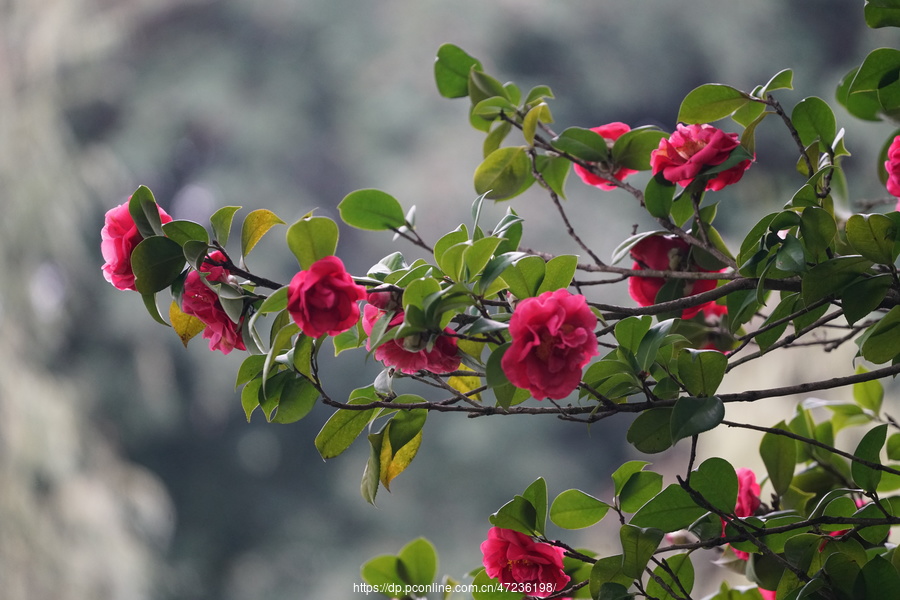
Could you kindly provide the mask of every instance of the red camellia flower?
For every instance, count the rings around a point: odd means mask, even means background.
[[[102,267],[103,277],[119,290],[136,290],[134,283],[135,279],[132,269],[131,260],[131,254],[135,246],[143,240],[128,210],[128,201],[110,210],[105,214],[105,223],[101,231],[101,252],[105,262]],[[159,211],[161,223],[172,222],[172,218],[162,208],[157,206]]]
[[[629,251],[634,261],[633,270],[688,271],[709,272],[689,259],[689,244],[676,236],[663,236],[653,235],[642,239]],[[641,306],[649,306],[655,304],[657,295],[666,282],[665,278],[631,276],[628,281],[628,290],[631,297]],[[700,279],[698,280],[685,280],[683,294],[683,298],[714,289],[718,283],[714,279]],[[684,309],[682,313],[682,319],[690,319],[713,303],[708,302]]]
[[[337,335],[353,327],[361,317],[358,302],[366,297],[366,289],[355,283],[352,278],[346,271],[341,260],[334,256],[327,256],[317,261],[307,270],[298,272],[291,280],[288,290],[288,312],[305,335],[316,338],[325,334]]]
[[[572,294],[563,288],[519,301],[509,323],[509,332],[512,342],[502,359],[501,366],[508,379],[515,386],[529,390],[535,398],[563,399],[580,384],[583,368],[593,357],[598,355],[598,345],[594,330],[597,320],[583,296]]]
[[[653,176],[661,173],[667,181],[688,187],[704,169],[718,165],[726,161],[732,152],[739,144],[739,136],[734,133],[727,133],[708,124],[699,124],[685,125],[679,124],[669,138],[660,140],[659,148],[651,152],[650,160]],[[747,159],[715,175],[706,183],[705,190],[717,191],[740,180],[744,172],[749,168],[751,161]]]
[[[600,135],[607,141],[607,146],[611,148],[614,142],[622,135],[632,130],[627,124],[619,122],[614,122],[597,127],[591,128],[591,130]],[[574,172],[581,178],[584,183],[607,191],[615,189],[618,187],[606,179],[598,176],[578,164],[574,164]],[[616,180],[623,181],[628,177],[638,171],[620,166],[612,175]]]
[[[738,479],[738,493],[734,513],[736,517],[744,518],[754,515],[761,503],[760,496],[760,487],[756,481],[755,473],[751,469],[743,468],[738,468],[736,472]],[[737,557],[745,561],[749,559],[749,553],[732,548],[732,550]],[[723,521],[723,532],[725,525]]]
[[[444,335],[438,335],[429,351],[428,346],[431,336],[416,335],[388,341],[375,348],[375,358],[387,366],[395,368],[406,374],[412,374],[424,369],[436,374],[453,372],[459,368],[461,360],[458,353],[457,339]],[[385,300],[384,292],[374,292],[369,294],[369,303],[365,305],[363,313],[363,327],[367,335],[370,335],[376,321],[387,313],[378,307],[378,303]],[[390,321],[388,329],[398,326],[403,322],[404,316],[403,312],[396,312]],[[367,340],[366,348],[371,351],[371,340]],[[449,327],[445,332],[454,333]]]
[[[887,192],[899,199],[895,210],[900,210],[900,134],[894,138],[887,151],[887,159],[884,164],[888,177],[886,183]]]
[[[182,311],[186,314],[194,316],[201,320],[206,326],[203,332],[203,337],[209,340],[209,350],[218,350],[227,355],[232,349],[246,350],[241,333],[241,324],[233,322],[223,308],[216,292],[204,283],[202,273],[206,273],[206,280],[210,282],[228,282],[231,274],[223,267],[204,261],[199,272],[192,269],[185,278],[182,297]],[[222,261],[226,257],[220,252],[216,251],[207,258],[216,261]]]
[[[480,546],[487,575],[510,587],[514,591],[537,597],[545,597],[564,588],[571,578],[563,572],[563,549],[544,542],[537,542],[528,536],[513,530],[496,527],[489,530],[487,539]]]

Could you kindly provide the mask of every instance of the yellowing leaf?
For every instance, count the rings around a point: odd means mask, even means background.
[[[206,326],[201,320],[194,316],[183,313],[177,303],[173,301],[170,306],[169,311],[169,319],[173,328],[181,340],[184,346],[187,347],[189,340],[204,330]]]
[[[242,225],[241,238],[242,255],[246,256],[266,233],[275,225],[286,223],[272,212],[266,209],[259,209],[251,212],[247,215]]]
[[[406,444],[401,447],[394,453],[391,447],[390,439],[386,428],[382,443],[380,461],[380,480],[385,489],[390,490],[390,482],[406,469],[415,457],[422,442],[422,432],[420,431]]]

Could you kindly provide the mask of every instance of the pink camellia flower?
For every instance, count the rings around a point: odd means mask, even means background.
[[[352,278],[346,271],[341,260],[334,256],[327,256],[313,263],[308,270],[298,272],[291,280],[288,290],[288,311],[303,333],[311,337],[318,337],[325,334],[337,335],[353,327],[361,317],[358,302],[366,297],[366,288],[355,283]]]
[[[241,324],[233,322],[223,308],[216,292],[204,283],[202,273],[206,273],[206,280],[212,283],[219,282],[224,283],[229,281],[230,273],[223,267],[204,261],[199,272],[192,269],[185,278],[182,297],[182,311],[186,314],[194,316],[207,325],[203,332],[203,337],[209,340],[209,350],[218,350],[225,354],[230,353],[233,349],[246,350],[241,333]],[[226,257],[220,252],[216,251],[209,255],[208,260],[221,261]]]
[[[622,135],[632,130],[627,124],[619,122],[614,122],[597,127],[591,128],[591,130],[600,135],[606,140],[607,146],[611,148],[614,142]],[[578,164],[574,164],[574,171],[582,180],[585,184],[597,187],[607,191],[615,189],[618,187],[606,179],[598,176]],[[620,166],[611,176],[619,181],[623,181],[629,176],[638,171]]]
[[[633,270],[680,271],[709,272],[689,259],[690,246],[680,238],[668,235],[664,236],[653,235],[642,239],[629,251],[634,261]],[[628,290],[631,297],[641,306],[650,306],[656,303],[656,297],[666,282],[665,278],[631,276],[628,281]],[[694,295],[714,289],[718,283],[714,279],[699,279],[697,280],[684,280],[683,297]],[[683,309],[682,318],[689,319],[708,308],[714,311],[720,310],[711,308],[712,301]]]
[[[487,540],[480,545],[483,556],[483,563],[487,575],[501,583],[512,587],[513,591],[522,592],[530,596],[545,597],[564,588],[571,578],[563,572],[564,549],[542,542],[536,542],[530,537],[513,530],[496,527],[489,529]]]
[[[888,177],[886,183],[887,192],[899,199],[895,210],[900,210],[900,134],[894,138],[887,151],[887,159],[884,164]]]
[[[669,138],[660,140],[659,147],[651,152],[650,160],[653,176],[661,173],[667,181],[687,187],[706,169],[720,164],[726,161],[733,150],[739,146],[739,136],[734,133],[727,133],[708,124],[699,124],[685,125],[679,124]],[[740,180],[744,172],[749,168],[751,161],[747,159],[715,175],[706,183],[705,190],[717,191]]]
[[[135,278],[132,270],[131,259],[132,250],[143,240],[128,210],[128,201],[109,210],[105,216],[105,223],[101,231],[101,253],[106,263],[101,268],[105,279],[118,289],[135,291]],[[162,223],[170,222],[173,218],[157,205]]]
[[[760,494],[760,487],[756,481],[755,473],[751,469],[743,468],[738,468],[736,472],[738,479],[738,493],[734,513],[736,517],[744,518],[754,515],[761,503]],[[749,559],[749,553],[732,548],[732,550],[738,558],[745,561]],[[723,521],[723,530],[726,525]]]
[[[539,296],[525,299],[519,302],[509,322],[509,332],[512,342],[501,361],[501,366],[509,381],[517,387],[527,389],[535,398],[563,399],[580,384],[583,368],[593,357],[598,355],[598,345],[594,330],[598,320],[589,307],[584,296],[572,294],[565,289],[545,292]]]
[[[416,335],[387,341],[375,349],[375,358],[387,366],[395,368],[406,374],[412,374],[424,369],[437,374],[454,372],[459,368],[461,361],[458,351],[457,339],[443,334],[436,337],[430,350],[427,343],[431,336]],[[369,302],[363,308],[363,327],[366,334],[370,335],[376,321],[385,315],[386,311],[380,309],[376,303],[384,300],[383,292],[369,293]],[[390,322],[387,329],[399,326],[403,322],[404,316],[403,312],[396,312]],[[367,340],[366,349],[371,351],[371,340]],[[448,327],[444,332],[453,333]]]
[[[757,588],[763,600],[776,600],[776,591],[772,590],[766,590],[762,588]]]

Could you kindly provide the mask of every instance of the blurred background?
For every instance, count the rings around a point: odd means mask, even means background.
[[[553,495],[572,486],[603,497],[611,470],[635,453],[623,443],[624,420],[590,428],[552,421],[431,415],[420,456],[372,508],[357,491],[368,450],[363,442],[326,465],[311,442],[330,412],[321,406],[300,423],[283,427],[245,419],[232,383],[241,357],[213,355],[198,337],[186,351],[171,331],[152,322],[137,295],[115,291],[100,275],[99,233],[105,211],[124,201],[138,185],[148,185],[170,215],[204,222],[221,205],[271,209],[289,223],[311,210],[333,217],[343,195],[362,187],[377,187],[418,208],[420,234],[429,241],[470,218],[471,174],[479,162],[482,135],[467,126],[467,102],[440,99],[432,80],[433,55],[442,42],[453,42],[482,60],[487,71],[524,89],[547,83],[559,97],[552,105],[558,129],[617,121],[673,129],[680,99],[699,83],[720,82],[750,90],[784,68],[796,68],[794,91],[779,94],[786,107],[811,94],[832,101],[835,84],[873,48],[900,42],[893,31],[870,31],[863,25],[861,1],[811,0],[594,2],[383,0],[6,0],[0,4],[0,258],[5,271],[0,294],[0,587],[6,600],[239,600],[352,597],[360,563],[423,534],[438,546],[442,572],[459,578],[478,565],[489,514],[543,473]],[[782,205],[802,182],[791,170],[793,145],[774,121],[760,128],[759,158],[741,185],[721,193],[720,228],[734,245],[741,230]],[[627,195],[591,190],[570,179],[567,207],[583,238],[604,257],[632,231],[652,227]],[[838,112],[839,122],[847,126],[852,199],[869,201],[884,195],[873,168],[890,126],[856,122]],[[535,189],[513,203],[526,222],[525,245],[559,253],[578,253],[558,232],[557,215]],[[351,271],[359,274],[394,248],[388,236],[343,230],[339,251]],[[250,268],[285,282],[297,268],[276,229],[253,253]],[[361,373],[358,354],[323,359],[337,398],[372,381],[374,364]],[[784,362],[761,362],[749,376],[773,385],[796,378],[797,367]],[[701,450],[740,457],[748,454],[733,442]],[[577,542],[603,550],[602,534],[589,529]],[[605,302],[628,302],[622,287],[603,291]],[[497,220],[506,206],[490,207],[486,222]],[[419,256],[414,247],[400,247],[410,259]],[[808,361],[803,378],[819,367]],[[747,381],[728,379],[731,390]]]

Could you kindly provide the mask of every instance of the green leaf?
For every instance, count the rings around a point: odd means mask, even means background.
[[[623,561],[622,570],[625,575],[636,579],[640,579],[647,564],[658,547],[664,536],[664,532],[654,528],[640,528],[626,523],[620,529],[620,540],[623,550]]]
[[[896,0],[866,0],[864,11],[865,20],[868,27],[872,28],[891,27],[900,27],[900,1]]]
[[[214,238],[219,244],[223,246],[227,245],[233,220],[234,214],[242,207],[238,206],[226,206],[217,210],[210,218],[210,222],[213,229]]]
[[[561,156],[556,156],[538,155],[535,162],[537,170],[540,174],[546,184],[561,198],[566,199],[565,188],[566,181],[571,170],[569,160]]]
[[[379,409],[372,408],[363,410],[355,409],[338,409],[328,420],[315,438],[315,445],[321,456],[325,459],[336,457],[348,448],[368,424],[371,419]],[[355,390],[347,403],[353,405],[370,403],[379,399],[374,390],[374,386]]]
[[[667,181],[660,173],[649,180],[644,192],[644,199],[646,207],[651,216],[658,218],[668,218],[672,208],[674,195],[676,190],[676,186]]]
[[[138,231],[143,238],[148,238],[152,236],[162,236],[163,234],[159,209],[155,199],[151,191],[144,185],[138,187],[131,197],[128,204],[128,208],[130,215],[135,223]]]
[[[406,583],[413,586],[426,586],[433,583],[437,574],[438,560],[436,549],[430,541],[420,537],[404,546],[398,554],[399,563],[398,572]]]
[[[803,298],[807,306],[812,304],[833,294],[838,294],[848,285],[858,278],[860,274],[866,272],[872,265],[871,261],[859,255],[849,255],[847,256],[840,256],[817,265],[804,274],[801,286]]]
[[[537,256],[530,255],[521,258],[503,272],[502,277],[507,284],[511,293],[519,299],[535,296],[545,276],[546,265],[544,259]]]
[[[718,397],[695,397],[683,396],[676,401],[671,417],[671,438],[673,443],[679,440],[713,429],[721,423],[725,415],[724,405]]]
[[[542,101],[530,109],[523,120],[522,130],[525,141],[530,146],[534,144],[534,139],[539,122],[548,123],[552,123],[553,121],[548,105]]]
[[[652,317],[648,316],[640,317],[628,317],[618,322],[614,329],[614,335],[619,344],[633,353],[636,353],[644,336],[649,332],[652,322]]]
[[[811,206],[804,209],[801,215],[800,232],[805,246],[813,257],[817,257],[830,246],[837,232],[837,227],[833,216],[827,211],[819,207]]]
[[[836,97],[839,103],[845,107],[851,114],[861,119],[871,121],[876,121],[880,120],[881,106],[876,92],[872,91],[860,91],[851,94],[850,91],[851,86],[859,69],[857,67],[848,72],[840,82],[836,91]]]
[[[519,146],[501,148],[491,153],[476,169],[474,176],[474,184],[476,192],[494,200],[501,200],[510,198],[520,193],[533,177],[531,173],[531,163],[528,157],[525,147]]]
[[[763,435],[760,445],[760,455],[766,468],[771,482],[776,494],[781,497],[787,492],[793,479],[794,471],[797,460],[797,446],[795,440],[783,435],[768,432]],[[782,420],[772,429],[789,431],[787,424]]]
[[[295,377],[287,380],[281,393],[275,415],[270,421],[275,423],[286,424],[297,422],[308,414],[315,405],[319,395],[319,391],[310,381],[303,377]]]
[[[523,492],[522,496],[534,506],[536,515],[536,524],[535,529],[538,534],[543,535],[546,523],[548,508],[548,494],[546,481],[540,476]]]
[[[631,513],[635,512],[648,501],[659,493],[662,489],[662,484],[663,480],[660,474],[650,471],[639,471],[632,474],[624,484],[621,489],[621,493],[617,494],[619,498],[619,504],[622,511]]]
[[[691,91],[683,100],[676,120],[688,124],[710,123],[728,116],[751,101],[747,94],[730,86],[719,84],[704,84]]]
[[[160,313],[159,308],[156,302],[156,297],[155,293],[150,293],[148,294],[141,294],[143,302],[150,316],[158,323],[165,326],[171,326],[165,320]]]
[[[506,529],[511,529],[530,536],[535,535],[536,531],[537,519],[535,507],[527,500],[521,496],[515,496],[512,500],[507,503],[489,517],[490,523],[495,526]]]
[[[830,147],[836,136],[836,122],[835,117],[829,105],[819,97],[809,97],[800,101],[794,108],[791,115],[791,119],[797,131],[804,146],[808,146],[818,139],[824,144]]]
[[[846,224],[846,233],[848,241],[858,253],[867,259],[876,263],[889,265],[893,264],[897,257],[894,251],[894,247],[897,240],[897,229],[895,223],[889,218],[884,215],[875,213],[867,215],[855,214],[850,217]]]
[[[164,289],[173,283],[183,271],[185,266],[185,259],[180,244],[166,237],[154,235],[143,239],[133,250],[131,256],[132,271],[135,277],[135,288],[142,294],[153,294]]]
[[[627,441],[633,445],[641,452],[649,454],[659,453],[671,447],[674,443],[671,430],[672,408],[655,408],[640,413],[629,428],[626,437]]]
[[[377,493],[380,481],[380,457],[384,435],[384,431],[367,435],[370,445],[369,456],[361,478],[360,489],[360,493],[364,500],[374,506]]]
[[[738,489],[738,479],[733,467],[727,460],[717,457],[712,457],[703,462],[690,476],[690,485],[697,492],[711,505],[720,511],[728,513],[732,512],[736,504]]]
[[[258,209],[251,212],[246,216],[242,225],[241,238],[241,251],[243,256],[247,256],[263,236],[275,225],[285,223],[280,218],[271,211],[266,209]]]
[[[614,492],[616,496],[620,495],[625,485],[632,476],[636,473],[641,472],[643,468],[650,465],[651,462],[634,460],[623,463],[611,476],[614,484]]]
[[[876,380],[858,382],[853,384],[853,395],[854,399],[859,406],[870,411],[876,415],[880,413],[884,395],[884,389],[880,381]],[[856,374],[863,374],[869,371],[860,364],[855,371]]]
[[[596,162],[606,161],[609,157],[609,148],[604,137],[589,129],[577,127],[569,127],[551,141],[551,145],[558,150],[585,161]]]
[[[892,276],[887,273],[860,280],[847,286],[841,294],[842,308],[849,324],[853,324],[867,316],[881,304],[892,284]]]
[[[861,597],[870,598],[886,598],[885,590],[900,590],[900,577],[896,568],[883,556],[875,555],[866,563],[862,567],[854,591],[864,587],[866,593]]]
[[[642,127],[628,131],[615,140],[611,152],[612,162],[619,166],[640,171],[650,169],[650,155],[652,151],[657,149],[661,139],[668,137],[667,133],[653,127]]]
[[[677,484],[673,483],[668,486],[642,507],[631,519],[631,524],[640,527],[653,527],[668,532],[688,528],[692,523],[705,514],[706,510],[696,505],[688,493]]]
[[[853,454],[858,458],[881,465],[880,454],[886,440],[887,424],[882,424],[868,431],[862,438]],[[882,472],[854,461],[851,464],[851,474],[855,483],[860,487],[868,492],[875,492],[881,479]]]
[[[688,552],[673,555],[661,560],[664,564],[654,570],[655,577],[648,580],[646,587],[647,596],[661,600],[676,600],[682,598],[682,590],[688,594],[692,591],[695,579],[695,572]]]
[[[398,229],[406,224],[405,216],[401,205],[394,197],[387,193],[376,189],[362,189],[350,193],[339,203],[338,207],[342,220],[349,225],[358,229],[374,231]]]
[[[473,68],[481,70],[482,64],[456,45],[445,43],[438,49],[434,67],[434,73],[436,85],[441,96],[448,98],[456,98],[468,96],[468,83],[469,73]]]
[[[399,573],[399,563],[400,559],[396,556],[390,555],[382,555],[374,558],[363,564],[361,568],[361,573],[362,579],[370,585],[376,586],[380,589],[389,589],[395,587],[399,590],[403,589],[403,580]]]
[[[570,285],[576,270],[578,257],[574,255],[558,255],[546,262],[544,275],[539,287],[536,291],[536,296],[548,291],[553,291],[566,288]]]
[[[609,509],[609,505],[602,501],[580,490],[571,489],[563,492],[555,498],[550,508],[550,520],[558,526],[567,529],[579,529],[591,526],[603,519]]]
[[[208,244],[209,238],[207,231],[203,226],[195,222],[186,220],[175,220],[161,225],[165,236],[183,246],[185,243],[193,240]]]
[[[286,237],[288,247],[295,256],[302,270],[307,269],[318,260],[325,257],[334,255],[337,247],[339,232],[337,224],[329,218],[308,216],[299,220],[288,228]]]
[[[860,351],[864,358],[876,364],[881,364],[891,360],[900,353],[900,332],[897,328],[900,323],[900,307],[895,306],[880,320],[867,330],[867,336],[862,344]]]
[[[781,89],[793,89],[793,71],[790,69],[783,69],[774,75],[761,89],[758,97],[765,99],[766,95],[770,92]]]
[[[521,591],[509,591],[500,584],[497,579],[492,579],[486,574],[484,569],[480,569],[474,578],[472,584],[473,588],[472,597],[475,600],[522,600],[523,595]]]
[[[727,366],[727,359],[722,353],[712,350],[697,350],[686,348],[681,351],[678,356],[678,375],[680,380],[690,393],[695,396],[702,397],[713,396],[724,377]]]

